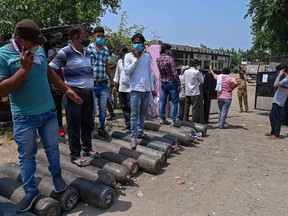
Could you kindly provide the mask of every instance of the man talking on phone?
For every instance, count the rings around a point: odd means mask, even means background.
[[[131,138],[130,147],[135,150],[137,146],[137,137],[140,138],[144,136],[144,122],[146,117],[151,91],[153,96],[157,95],[154,89],[154,85],[152,75],[153,71],[151,66],[152,60],[149,54],[144,52],[144,45],[145,39],[143,35],[139,33],[135,33],[131,39],[133,46],[132,52],[126,54],[124,60],[124,68],[126,75],[128,75],[130,80],[131,90],[130,102],[131,106]]]
[[[38,131],[49,162],[49,170],[51,174],[55,188],[56,193],[64,192],[67,186],[61,175],[60,158],[58,144],[58,130],[57,116],[48,81],[55,84],[58,88],[76,103],[82,104],[82,101],[74,91],[65,84],[58,75],[49,69],[44,50],[40,45],[46,42],[46,39],[35,22],[26,18],[15,25],[14,36],[10,43],[0,48],[0,96],[4,97],[9,95],[12,113],[14,137],[18,147],[18,152],[19,162],[25,196],[17,205],[16,212],[23,212],[29,210],[32,206],[35,200],[39,197],[40,193],[37,188],[34,175],[36,170],[35,156],[37,151],[36,135]]]

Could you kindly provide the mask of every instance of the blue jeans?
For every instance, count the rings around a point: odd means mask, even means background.
[[[98,129],[104,129],[105,127],[106,110],[107,108],[108,90],[107,84],[97,84],[99,85],[94,85],[93,91],[94,91],[95,96],[98,100],[99,112],[99,124]]]
[[[166,119],[165,112],[166,104],[168,96],[170,95],[172,106],[172,121],[176,123],[178,122],[178,105],[179,99],[178,84],[175,82],[162,82],[161,85],[161,90],[160,109],[160,117],[163,121],[164,120]]]
[[[131,104],[131,136],[132,138],[136,138],[138,134],[141,135],[145,134],[144,133],[144,122],[146,118],[146,115],[148,108],[150,96],[150,91],[144,92],[132,91],[131,94],[130,102]]]
[[[218,109],[219,107],[218,114],[218,127],[220,128],[224,128],[226,117],[227,119],[228,112],[232,102],[232,99],[225,98],[225,99],[220,98],[219,100],[218,98]]]
[[[13,117],[13,123],[14,137],[16,142],[18,146],[18,154],[19,160],[20,170],[22,177],[23,187],[26,192],[34,192],[37,188],[34,175],[36,170],[35,156],[37,152],[37,145],[36,141],[37,129],[39,134],[49,162],[49,166],[48,168],[53,178],[61,175],[60,158],[59,150],[58,145],[58,134],[59,130],[56,111],[55,109],[50,111],[43,114],[39,115],[17,116]]]

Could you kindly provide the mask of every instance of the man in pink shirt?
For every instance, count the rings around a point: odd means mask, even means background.
[[[236,88],[238,84],[236,80],[236,79],[231,76],[229,76],[230,70],[228,67],[223,69],[222,74],[218,75],[213,71],[212,66],[210,66],[210,71],[213,76],[216,81],[217,79],[216,89],[217,93],[218,111],[218,125],[219,129],[224,129],[228,127],[226,126],[225,125],[225,120],[226,120],[229,109],[232,102],[232,91]]]

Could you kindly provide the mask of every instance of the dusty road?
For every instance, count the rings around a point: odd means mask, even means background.
[[[248,84],[250,113],[239,113],[239,109],[235,90],[232,106],[228,115],[227,123],[231,126],[227,129],[218,130],[217,125],[217,115],[211,115],[207,137],[202,138],[201,143],[190,147],[182,147],[178,154],[173,155],[168,161],[167,165],[159,175],[152,175],[144,172],[139,174],[135,184],[124,186],[122,190],[117,191],[117,199],[114,205],[106,210],[101,210],[83,203],[71,212],[62,215],[84,216],[89,215],[121,216],[128,215],[166,216],[170,215],[201,216],[211,216],[215,215],[226,216],[234,215],[239,216],[253,215],[266,216],[281,216],[288,215],[288,170],[287,151],[288,141],[284,138],[288,136],[288,128],[282,128],[282,139],[276,141],[267,139],[263,133],[269,131],[268,112],[264,111],[254,110],[255,84]],[[18,161],[14,143],[2,140],[0,150],[0,163],[7,161]],[[186,181],[183,185],[177,185],[178,177]]]

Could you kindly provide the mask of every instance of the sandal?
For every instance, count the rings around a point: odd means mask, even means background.
[[[73,163],[80,167],[85,167],[90,165],[90,162],[84,159],[78,160],[80,159],[77,159],[71,162]]]
[[[102,155],[98,152],[96,152],[92,150],[88,152],[83,151],[85,152],[82,153],[82,157],[87,157],[96,158],[100,158],[101,156]]]
[[[281,138],[274,136],[276,135],[272,135],[267,137],[269,139],[279,139]]]

